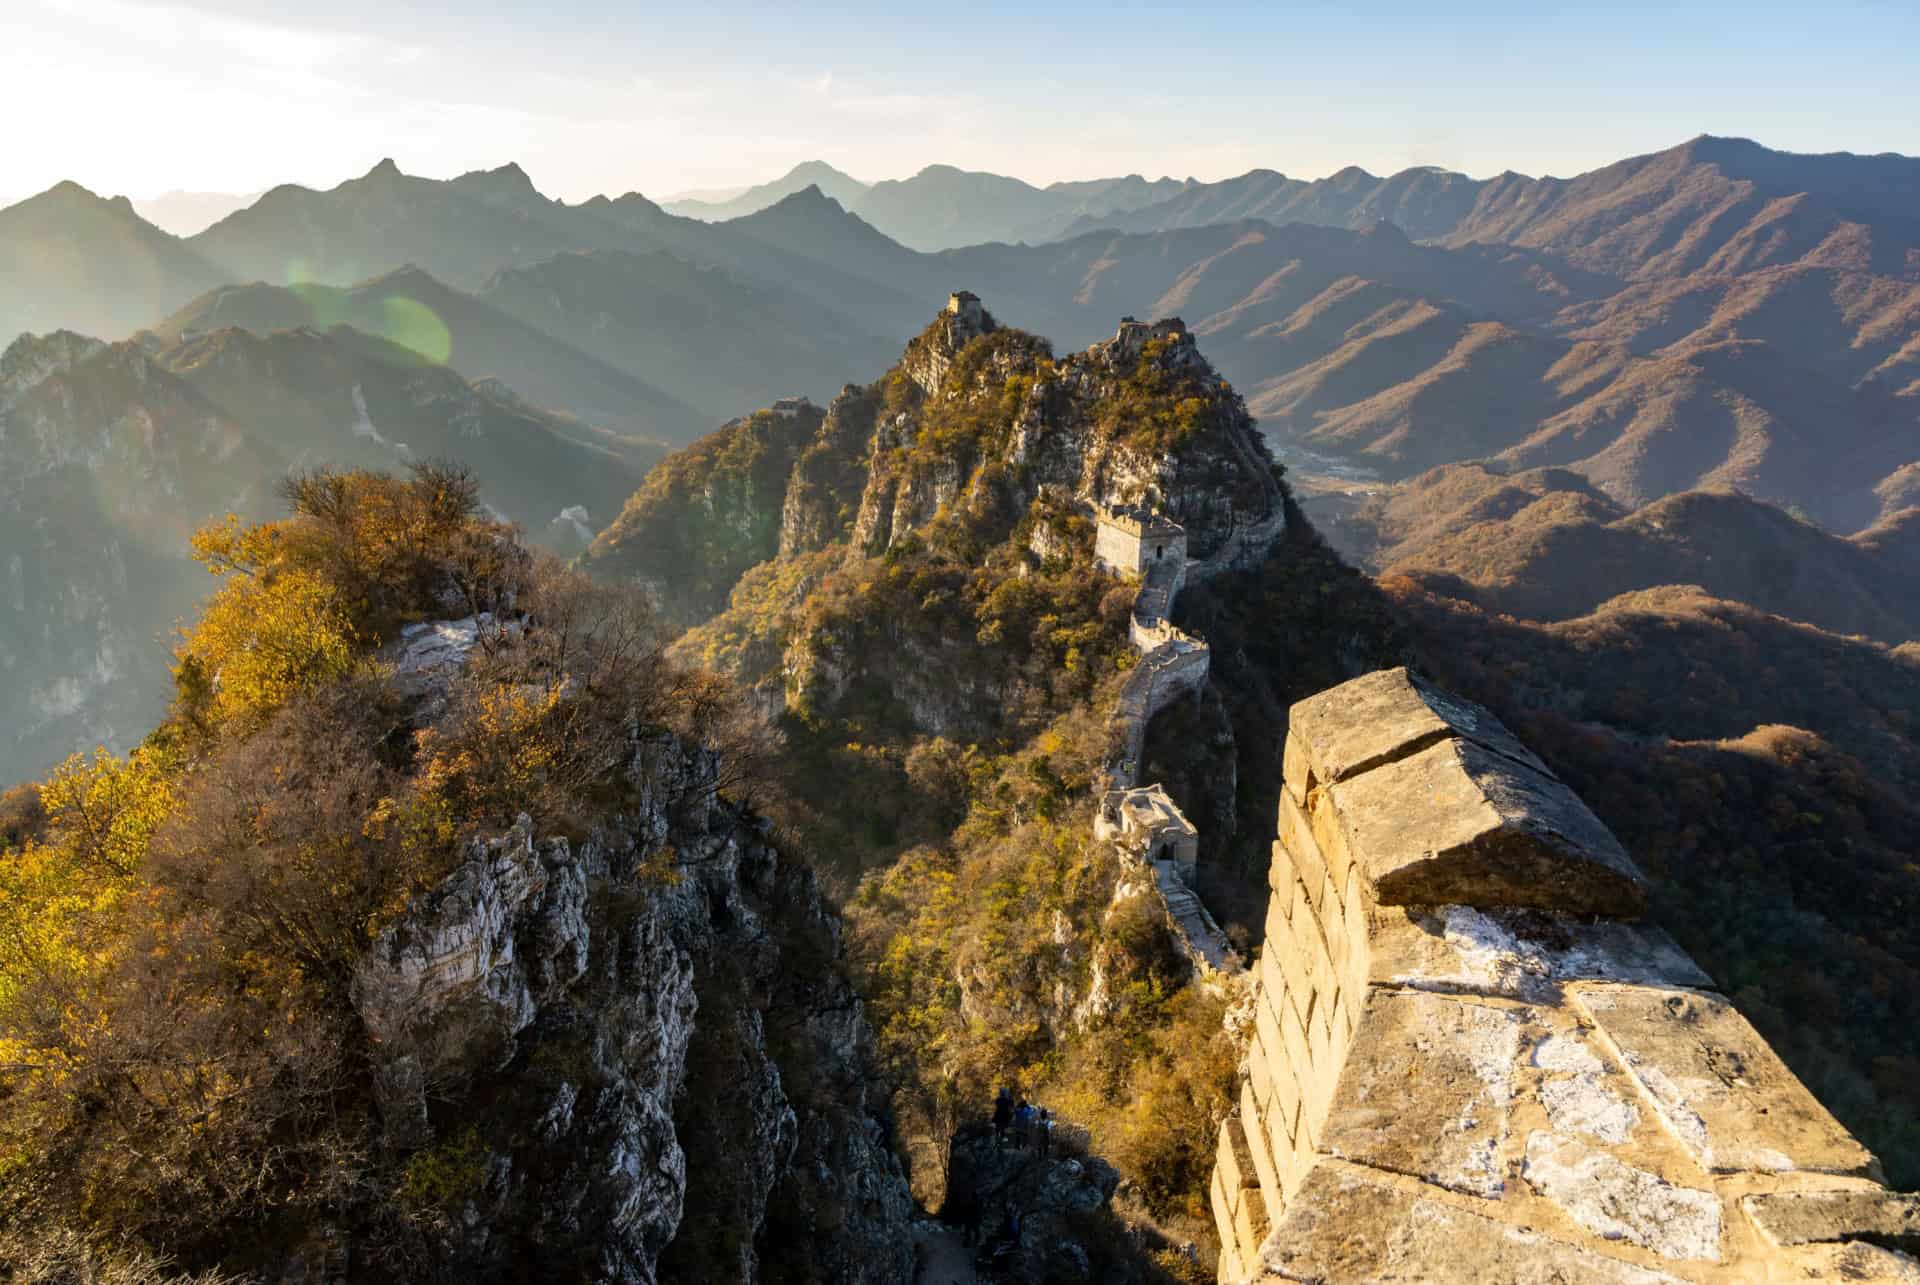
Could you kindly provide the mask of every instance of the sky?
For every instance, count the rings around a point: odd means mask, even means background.
[[[1043,4],[782,3],[507,0],[0,0],[0,118],[8,122],[0,195],[16,199],[70,178],[103,194],[148,197],[170,190],[252,192],[286,181],[327,188],[390,156],[407,172],[437,178],[517,160],[547,194],[575,201],[594,194],[740,187],[817,158],[866,180],[906,176],[933,162],[1011,174],[1037,183],[1134,172],[1218,179],[1261,166],[1312,179],[1353,163],[1380,174],[1423,163],[1466,171],[1569,175],[1705,133],[1741,135],[1792,151],[1920,152],[1920,4],[1855,0],[1581,4],[1295,0],[1197,5],[1051,0]]]

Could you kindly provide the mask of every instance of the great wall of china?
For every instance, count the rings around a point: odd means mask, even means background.
[[[1253,973],[1257,1012],[1235,1112],[1221,1127],[1211,1200],[1221,1240],[1220,1281],[1658,1284],[1689,1281],[1920,1281],[1920,1197],[1887,1191],[1876,1160],[1822,1107],[1706,976],[1662,931],[1640,922],[1645,882],[1626,852],[1572,791],[1487,712],[1395,669],[1363,676],[1292,707],[1263,952]]]
[[[1878,1162],[1814,1097],[1682,949],[1644,921],[1646,882],[1630,857],[1581,800],[1487,710],[1441,692],[1403,668],[1368,674],[1294,705],[1290,713],[1263,947],[1250,974],[1193,892],[1200,835],[1160,785],[1140,782],[1146,733],[1153,716],[1207,684],[1210,649],[1169,619],[1182,587],[1263,554],[1286,528],[1284,509],[1236,531],[1206,560],[1188,560],[1183,529],[1146,508],[1099,513],[1095,561],[1139,580],[1128,632],[1139,656],[1112,714],[1119,748],[1093,828],[1157,888],[1200,984],[1233,995],[1235,1029],[1250,1030],[1234,1110],[1221,1126],[1211,1190],[1222,1282],[1427,1282],[1466,1285],[1673,1285],[1680,1282],[1920,1282],[1920,1196],[1887,1190]],[[1129,319],[1116,343],[1147,330]]]
[[[1284,517],[1261,525],[1268,533],[1262,542],[1230,541],[1221,558],[1189,562],[1184,530],[1163,516],[1141,509],[1103,511],[1098,518],[1095,554],[1098,564],[1141,579],[1129,620],[1129,639],[1141,656],[1126,678],[1113,718],[1122,750],[1108,772],[1111,783],[1095,816],[1094,837],[1113,843],[1149,873],[1181,945],[1204,985],[1241,973],[1244,966],[1194,891],[1198,845],[1198,832],[1160,785],[1138,783],[1146,732],[1153,717],[1179,699],[1196,695],[1208,679],[1210,650],[1205,642],[1178,629],[1169,620],[1175,598],[1190,578],[1212,576],[1255,547],[1261,553],[1284,526]]]
[[[1708,978],[1662,931],[1643,923],[1645,882],[1629,856],[1580,799],[1486,710],[1441,692],[1403,669],[1372,673],[1295,705],[1290,716],[1263,950],[1251,977],[1193,891],[1200,836],[1161,786],[1139,782],[1147,724],[1207,682],[1209,647],[1169,620],[1180,589],[1270,545],[1284,522],[1270,523],[1203,562],[1186,559],[1184,531],[1157,513],[1126,509],[1099,515],[1096,560],[1140,580],[1128,633],[1139,654],[1113,717],[1121,747],[1094,828],[1150,875],[1202,985],[1249,985],[1254,1018],[1235,1111],[1222,1125],[1211,1192],[1223,1283],[1372,1281],[1644,1285],[1696,1282],[1881,1281],[1920,1285],[1920,1197],[1887,1191],[1876,1160],[1821,1106]]]

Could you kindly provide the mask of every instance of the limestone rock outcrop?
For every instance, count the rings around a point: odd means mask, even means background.
[[[636,742],[629,773],[641,805],[580,839],[536,835],[526,818],[500,835],[475,842],[466,860],[389,925],[356,968],[351,993],[367,1032],[386,1145],[420,1154],[479,1153],[470,1187],[448,1214],[437,1255],[476,1280],[499,1279],[530,1252],[545,1264],[572,1264],[581,1279],[629,1282],[760,1279],[762,1244],[778,1244],[782,1270],[814,1279],[896,1283],[911,1276],[910,1195],[879,1114],[883,1097],[868,1081],[869,1034],[861,1003],[838,968],[839,927],[808,871],[779,853],[764,822],[717,797],[718,757],[660,735]]]
[[[1221,1281],[1624,1282],[1915,1279],[1920,1205],[1880,1186],[1878,1162],[1818,1103],[1700,969],[1659,930],[1633,920],[1644,903],[1639,871],[1586,807],[1487,711],[1439,691],[1402,669],[1361,677],[1296,705],[1291,713],[1264,949],[1257,967],[1256,1015],[1235,1115],[1222,1126],[1211,1197],[1222,1244]]]

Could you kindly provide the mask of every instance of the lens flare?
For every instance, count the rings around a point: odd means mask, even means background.
[[[448,328],[432,309],[416,300],[402,296],[390,296],[383,301],[381,333],[383,337],[413,351],[436,365],[446,365],[451,358],[452,338]]]

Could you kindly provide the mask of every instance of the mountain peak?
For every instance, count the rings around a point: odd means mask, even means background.
[[[537,190],[528,174],[517,162],[510,162],[504,165],[488,170],[474,170],[458,176],[453,182],[459,186],[503,193],[535,194]]]
[[[839,179],[851,182],[858,182],[849,175],[826,162],[819,160],[808,160],[795,165],[784,178],[788,180],[808,179],[817,184],[820,179]]]
[[[130,200],[126,196],[103,197],[73,180],[63,180],[38,195],[11,207],[17,211],[32,208],[74,211],[90,210],[111,212],[115,216],[137,220],[139,217]]]
[[[397,164],[390,156],[381,160],[363,177],[368,180],[380,179],[384,180],[399,178],[403,176]]]
[[[841,208],[838,203],[824,193],[818,183],[810,183],[776,202],[768,210],[817,208],[826,205],[833,205],[836,209]]]

